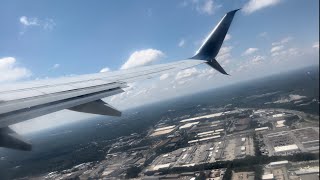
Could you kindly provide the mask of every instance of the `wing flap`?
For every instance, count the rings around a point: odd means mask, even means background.
[[[121,88],[128,87],[124,84],[126,83],[119,82],[115,82],[117,83],[110,83],[97,86],[91,86],[84,88],[79,88],[74,90],[70,90],[66,91],[62,90],[61,92],[57,92],[49,94],[45,94],[33,96],[27,98],[23,98],[20,100],[16,100],[8,101],[5,103],[0,103],[0,114],[9,112],[14,111],[25,108],[29,108],[43,104],[45,104],[71,98],[81,96],[88,94],[99,92],[116,88]],[[14,92],[13,95],[15,94]]]
[[[8,127],[2,127],[4,128],[0,128],[0,147],[4,147],[9,148],[20,150],[29,151],[31,151],[32,147],[32,145],[27,141],[23,139],[23,138],[10,128]]]
[[[4,127],[23,121],[44,115],[61,110],[66,109],[83,104],[98,100],[102,98],[110,96],[124,92],[124,90],[120,88],[113,88],[115,89],[111,89],[98,92],[92,93],[61,100],[48,103],[46,103],[31,107],[26,107],[22,109],[1,114],[0,115],[0,127]]]
[[[121,116],[121,112],[115,108],[108,104],[103,101],[104,100],[99,99],[99,100],[94,101],[76,106],[69,108],[69,110],[80,112],[95,114],[101,115],[118,116],[118,117]]]

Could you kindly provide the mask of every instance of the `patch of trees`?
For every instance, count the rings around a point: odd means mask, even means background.
[[[257,134],[254,134],[253,139],[254,143],[254,147],[255,155],[257,156],[261,156],[262,154],[260,150],[261,144],[258,139],[257,136]]]
[[[295,115],[293,116],[286,117],[286,121],[284,123],[285,125],[291,127],[295,122],[299,121],[299,116]]]
[[[125,177],[126,179],[130,178],[134,178],[138,177],[138,174],[143,170],[139,167],[133,166],[131,167],[126,170],[126,175]]]

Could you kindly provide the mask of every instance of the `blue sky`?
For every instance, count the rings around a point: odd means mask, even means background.
[[[177,91],[187,94],[192,92],[200,86],[204,89],[213,88],[237,82],[281,72],[309,65],[318,65],[319,51],[319,1],[283,0],[243,0],[225,1],[219,0],[149,1],[145,0],[133,1],[58,1],[36,0],[27,1],[3,0],[0,5],[0,83],[8,83],[19,81],[99,72],[103,68],[107,70],[115,70],[149,64],[156,64],[170,62],[181,59],[191,57],[208,34],[226,12],[238,8],[243,8],[236,16],[220,53],[217,59],[232,76],[223,76],[203,66],[171,74],[166,74],[152,80],[133,84],[124,94],[108,99],[113,104],[120,107],[133,101],[136,106],[142,103],[155,101],[162,97],[172,98]]]

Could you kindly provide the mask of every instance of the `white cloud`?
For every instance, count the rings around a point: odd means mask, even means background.
[[[294,38],[289,36],[287,37],[286,37],[277,42],[273,42],[272,45],[272,47],[270,51],[272,57],[276,57],[278,58],[273,60],[277,61],[280,59],[287,59],[290,57],[292,58],[293,56],[302,55],[302,52],[296,48],[288,47],[289,46],[290,46],[289,42]]]
[[[260,49],[256,48],[249,48],[241,55],[245,56],[243,55],[250,55],[258,51]]]
[[[318,49],[319,49],[319,41],[317,42],[315,42],[312,47]]]
[[[289,36],[287,37],[286,37],[281,40],[277,42],[273,42],[272,45],[273,46],[277,46],[286,44],[292,40],[293,38]]]
[[[60,67],[60,64],[54,64],[52,68],[52,69],[56,69]]]
[[[281,2],[281,0],[249,0],[249,2],[248,2],[244,5],[243,10],[246,14],[250,14],[254,12],[262,9],[268,7],[273,6]]]
[[[39,26],[39,22],[37,18],[29,18],[25,16],[21,16],[19,19],[20,23],[25,26]]]
[[[279,60],[279,58],[280,58],[291,59],[289,58],[300,56],[304,54],[303,52],[296,48],[283,49],[283,47],[281,50],[274,52],[273,52],[271,56],[273,57],[277,57],[278,59],[275,60]]]
[[[282,45],[278,45],[280,46],[275,46],[271,48],[270,52],[273,53],[274,53],[283,49],[284,49],[284,46]]]
[[[0,82],[7,82],[14,81],[29,77],[31,76],[31,72],[27,68],[21,67],[17,64],[16,59],[13,57],[3,57],[5,58],[0,58]]]
[[[102,69],[101,68],[100,73],[109,72],[111,70],[107,67],[106,67]]]
[[[255,56],[251,59],[239,64],[237,68],[237,69],[233,70],[236,72],[241,72],[243,71],[255,69],[255,68],[252,67],[257,67],[257,65],[259,65],[263,63],[263,59],[264,60],[267,58],[264,56],[258,55],[256,56]]]
[[[160,80],[164,80],[168,78],[169,76],[169,74],[167,73],[163,74],[159,77]]]
[[[223,64],[226,64],[230,62],[232,57],[231,52],[231,51],[233,47],[231,46],[225,46],[221,48],[216,58],[217,60]]]
[[[53,29],[56,24],[53,19],[47,19],[43,21],[42,24],[43,29],[48,30],[49,30],[49,31]]]
[[[32,27],[39,27],[44,29],[45,30],[52,30],[56,24],[55,24],[54,20],[49,18],[42,20],[39,19],[35,17],[31,17],[22,16],[19,18],[19,22],[23,25],[24,28],[23,31],[20,32],[21,35],[25,33],[26,29]]]
[[[179,80],[178,81],[182,79],[188,78],[194,75],[198,74],[198,72],[196,68],[188,68],[190,69],[186,69],[178,72],[175,77],[175,80]]]
[[[179,47],[183,47],[185,44],[186,43],[184,39],[181,39],[178,44]]]
[[[216,5],[213,0],[205,0],[202,5],[201,3],[197,8],[197,10],[201,13],[210,15],[214,13],[216,9],[222,7],[222,5]]]
[[[159,50],[153,49],[146,49],[144,50],[136,51],[130,55],[129,59],[121,66],[121,69],[127,69],[135,67],[144,66],[156,61],[163,57],[164,57],[165,54]]]
[[[224,41],[226,41],[230,40],[232,36],[230,34],[226,34]]]
[[[182,1],[184,2],[180,3],[180,7],[186,7],[190,5],[190,7],[194,10],[195,10],[201,14],[205,14],[210,15],[214,14],[216,10],[222,7],[222,5],[218,4],[213,0],[191,0],[190,3],[187,1]]]
[[[268,33],[266,32],[261,32],[258,36],[259,37],[263,37],[261,38],[267,37]]]
[[[254,56],[254,57],[251,61],[252,64],[258,64],[262,62],[265,58],[266,57],[262,56],[258,55],[259,56]]]
[[[189,1],[186,0],[182,1],[180,4],[179,2],[179,7],[187,7],[189,3],[187,2]]]

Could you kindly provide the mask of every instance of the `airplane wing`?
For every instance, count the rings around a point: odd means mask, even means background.
[[[100,99],[124,92],[124,90],[128,83],[139,80],[151,78],[157,75],[169,72],[190,68],[204,63],[224,74],[227,74],[215,59],[219,51],[230,25],[237,10],[234,10],[227,13],[213,30],[197,52],[192,58],[171,63],[141,67],[137,68],[104,73],[100,73],[61,78],[44,80],[40,80],[1,86],[0,91],[0,147],[4,147],[22,150],[32,150],[31,144],[23,139],[9,127],[10,125],[64,109],[87,113],[115,116],[121,116],[121,112]]]

